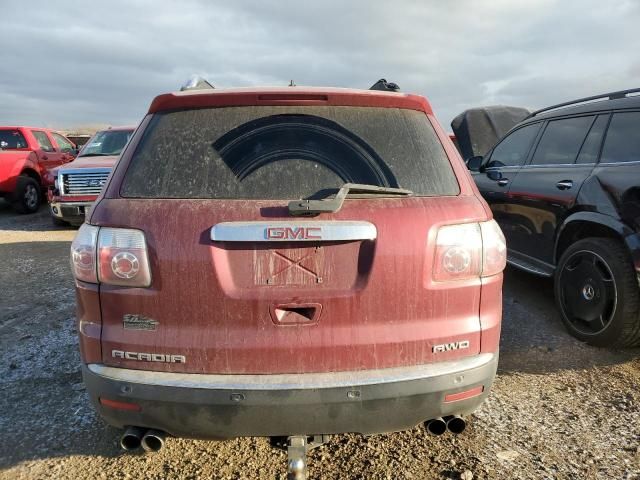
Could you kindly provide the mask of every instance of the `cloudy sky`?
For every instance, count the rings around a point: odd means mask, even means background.
[[[203,75],[218,87],[258,85],[285,85],[293,78],[297,84],[367,88],[381,76],[399,84],[403,90],[428,96],[441,123],[448,127],[454,115],[469,107],[492,104],[538,107],[596,93],[640,86],[640,1],[524,1],[500,0],[402,1],[374,0],[268,1],[264,0],[204,1],[111,0],[102,2],[74,1],[0,0],[0,124],[27,124],[66,128],[89,124],[128,124],[140,121],[154,95],[177,89],[193,72]]]

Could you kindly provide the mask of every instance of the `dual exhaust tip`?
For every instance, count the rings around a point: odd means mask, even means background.
[[[166,436],[165,432],[153,429],[146,429],[139,427],[128,427],[121,437],[120,442],[121,447],[126,451],[133,451],[142,447],[145,452],[159,452],[164,446]],[[447,430],[454,434],[462,434],[466,428],[466,421],[461,417],[457,415],[452,416],[440,417],[426,422],[426,428],[429,433],[436,436],[444,434]]]
[[[427,431],[431,434],[437,436],[444,434],[447,430],[454,434],[461,434],[466,428],[466,421],[461,417],[457,415],[452,416],[440,417],[426,422]]]
[[[121,437],[120,442],[121,447],[126,451],[133,451],[138,449],[141,447],[147,452],[159,452],[163,447],[165,442],[166,434],[160,430],[150,429],[146,429],[138,427],[128,427]]]

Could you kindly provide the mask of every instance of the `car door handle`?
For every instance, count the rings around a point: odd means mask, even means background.
[[[499,180],[498,179],[497,184],[500,186],[505,186],[509,183],[509,179],[504,178]]]
[[[561,190],[566,190],[572,188],[573,184],[574,183],[570,180],[565,180],[557,182],[556,187]]]

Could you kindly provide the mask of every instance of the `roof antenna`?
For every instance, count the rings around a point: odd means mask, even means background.
[[[212,84],[202,77],[198,75],[193,75],[181,86],[180,91],[194,90],[211,89],[216,88]]]
[[[293,79],[291,79],[290,82],[291,83],[287,86],[291,87],[295,87],[297,85],[295,84]]]
[[[400,87],[396,83],[388,82],[384,78],[379,80],[370,87],[369,90],[389,91],[396,92],[400,90]]]

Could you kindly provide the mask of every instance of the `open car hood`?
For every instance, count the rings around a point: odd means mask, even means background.
[[[471,157],[479,155],[483,156],[510,130],[529,115],[530,111],[524,108],[508,106],[487,106],[466,110],[454,118],[450,124],[455,135],[461,155],[465,160]]]

